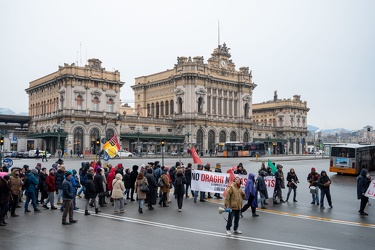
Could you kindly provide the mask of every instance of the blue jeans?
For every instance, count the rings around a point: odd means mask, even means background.
[[[312,194],[312,202],[315,203],[316,202],[319,206],[319,190],[320,189],[316,188],[315,193]]]
[[[28,205],[31,199],[34,210],[37,209],[36,199],[35,192],[36,191],[27,191],[26,193],[25,191],[26,196],[26,200],[24,208],[25,208],[25,211],[28,210]]]
[[[78,191],[78,195],[82,194],[81,193],[85,191],[85,187],[86,186],[82,185],[80,190]]]
[[[62,196],[63,190],[61,189],[59,189],[58,192],[57,202],[60,202],[62,198]]]
[[[238,229],[239,225],[240,210],[231,210],[233,211],[228,213],[228,218],[226,228],[228,231],[230,230],[232,226],[232,221],[234,216],[234,230],[236,231]]]

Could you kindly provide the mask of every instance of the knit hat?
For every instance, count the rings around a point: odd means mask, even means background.
[[[65,173],[65,177],[67,177],[72,174],[72,173],[68,171],[66,172]]]
[[[27,165],[25,165],[22,167],[26,170],[30,169],[29,168],[29,166]]]
[[[313,166],[311,169],[311,172],[315,172],[316,170]]]

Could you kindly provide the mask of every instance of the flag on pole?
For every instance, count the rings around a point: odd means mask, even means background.
[[[103,149],[106,155],[107,154],[108,156],[109,157],[103,156],[108,159],[109,158],[107,157],[112,158],[116,156],[118,151],[119,151],[120,147],[119,143],[118,142],[118,138],[116,134],[114,136],[103,145]]]
[[[193,147],[189,150],[191,150],[191,152],[194,164],[202,164],[202,161],[199,156],[194,147]]]
[[[271,173],[274,174],[277,170],[276,166],[268,159],[268,165],[271,169]]]
[[[231,168],[226,171],[227,174],[228,172],[229,176],[228,183],[227,187],[224,192],[223,195],[225,197],[228,187],[230,186],[235,179],[235,175],[234,172],[237,168],[237,166],[235,166]]]

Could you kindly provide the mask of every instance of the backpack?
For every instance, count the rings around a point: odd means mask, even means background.
[[[177,189],[177,187],[180,188],[183,186],[183,182],[182,177],[177,177],[175,181],[176,187]]]
[[[162,178],[160,177],[158,181],[158,185],[159,187],[163,187],[164,186],[164,182]]]
[[[30,183],[28,175],[25,175],[24,181],[23,184],[24,189],[27,189],[30,185]]]

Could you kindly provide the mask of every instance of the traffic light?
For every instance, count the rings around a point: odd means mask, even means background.
[[[162,145],[163,148],[165,146],[165,142],[163,138],[161,143]]]
[[[0,143],[1,146],[5,145],[4,144],[4,138],[5,137],[1,136]]]
[[[101,139],[97,138],[96,143],[97,146],[101,145],[100,144],[100,140]]]

